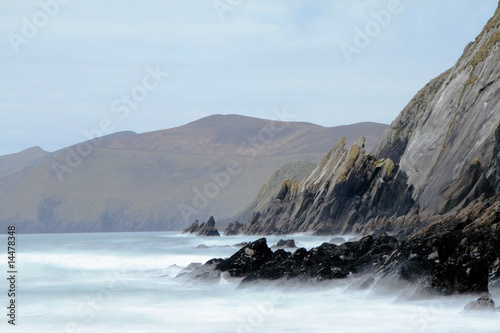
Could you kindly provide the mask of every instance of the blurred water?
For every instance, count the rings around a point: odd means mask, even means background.
[[[350,280],[335,281],[314,286],[291,284],[276,286],[259,285],[251,288],[237,288],[239,280],[223,279],[213,283],[188,283],[174,277],[191,262],[202,262],[215,257],[228,257],[238,249],[232,245],[245,241],[254,241],[256,236],[196,237],[164,232],[149,233],[55,234],[33,235],[17,235],[18,291],[17,326],[7,325],[6,309],[0,327],[1,332],[271,332],[500,332],[499,316],[460,315],[463,306],[476,296],[467,296],[408,302],[397,301],[398,293],[382,295],[373,291],[353,292],[348,291]],[[288,236],[300,246],[310,248],[332,238],[306,235]],[[3,278],[0,287],[1,308],[7,307],[7,281]],[[7,255],[4,249],[0,270],[7,272]],[[0,235],[0,250],[6,248],[6,235]],[[267,237],[269,245],[275,244],[281,237]],[[203,243],[210,248],[196,248]]]

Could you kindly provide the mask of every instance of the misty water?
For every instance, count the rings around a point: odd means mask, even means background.
[[[390,285],[383,290],[352,291],[350,279],[315,284],[279,283],[272,285],[261,284],[247,288],[238,288],[239,279],[222,278],[211,282],[188,282],[175,276],[191,262],[202,262],[215,257],[228,257],[239,249],[230,245],[253,240],[258,237],[241,236],[210,238],[181,235],[177,233],[155,232],[151,233],[52,234],[36,235],[17,235],[18,289],[18,315],[16,327],[11,327],[3,315],[2,332],[249,332],[500,332],[499,315],[460,314],[464,305],[477,296],[448,297],[413,301],[400,301],[400,291],[391,289]],[[293,238],[299,246],[310,248],[332,238],[294,234]],[[268,245],[275,244],[281,237],[268,237]],[[1,234],[0,247],[6,249],[6,236]],[[7,288],[5,279],[0,286],[3,295]],[[500,301],[500,293],[493,290],[493,298]],[[1,268],[6,271],[6,253]],[[196,248],[203,243],[210,248]]]

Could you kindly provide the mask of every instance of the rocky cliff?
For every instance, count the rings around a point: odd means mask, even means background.
[[[466,47],[463,54],[453,67],[436,78],[419,91],[384,134],[369,156],[365,151],[363,137],[351,147],[346,147],[344,138],[339,141],[307,179],[293,186],[284,183],[282,190],[270,207],[253,217],[245,227],[245,233],[253,234],[286,233],[312,231],[319,233],[363,233],[389,231],[407,235],[438,219],[443,215],[453,215],[482,195],[491,196],[500,191],[500,11],[498,9],[476,40]]]

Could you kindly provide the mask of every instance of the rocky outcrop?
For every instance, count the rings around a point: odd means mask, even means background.
[[[215,226],[216,223],[212,215],[206,222],[199,225],[199,221],[197,220],[182,232],[183,234],[188,233],[192,233],[196,234],[200,236],[220,236],[219,232],[218,231]]]
[[[201,236],[220,236],[219,232],[218,231],[215,226],[216,223],[212,215],[205,223],[201,224],[198,230],[197,229],[197,234]]]
[[[469,44],[455,66],[438,76],[418,92],[387,130],[372,152],[367,155],[362,138],[348,150],[344,139],[337,143],[311,175],[298,184],[284,183],[273,203],[245,226],[246,234],[282,234],[298,232],[314,232],[318,234],[391,232],[406,236],[447,215],[454,215],[482,195],[493,196],[500,191],[500,11],[499,9],[473,43]]]
[[[351,274],[360,274],[370,272],[381,266],[388,255],[396,249],[398,243],[396,239],[385,234],[377,238],[368,235],[356,242],[348,242],[339,246],[329,243],[325,243],[308,251],[303,248],[299,248],[293,253],[280,249],[273,252],[267,245],[266,239],[262,238],[246,245],[228,259],[212,259],[202,266],[195,269],[194,274],[195,278],[221,276],[215,271],[224,272],[232,277],[244,278],[243,283],[261,280],[269,280],[298,278],[304,280],[317,281],[344,278]]]
[[[263,264],[273,259],[273,253],[268,246],[265,238],[262,238],[245,246],[229,258],[219,263],[216,268],[217,269],[223,272],[228,272],[233,277],[243,277],[261,268]]]
[[[292,239],[288,239],[286,240],[280,239],[276,244],[271,247],[274,248],[296,248],[295,241]]]
[[[229,236],[236,235],[240,234],[243,226],[243,224],[242,224],[237,221],[233,222],[235,223],[229,223],[229,224],[225,230],[224,233],[225,236]]]
[[[489,294],[482,294],[477,300],[469,303],[465,306],[464,311],[496,311],[495,307],[495,303]]]
[[[378,160],[367,154],[364,148],[364,137],[346,151],[344,139],[337,143],[328,154],[320,165],[301,183],[284,183],[275,201],[262,215],[256,214],[245,226],[245,233],[250,234],[282,234],[298,232],[313,232],[317,234],[326,234],[356,232],[360,232],[367,221],[380,216],[388,217],[407,214],[414,205],[412,197],[412,188],[406,185],[407,178],[405,172],[400,172],[400,167],[389,159]]]
[[[500,197],[490,198],[482,198],[474,202],[471,206],[455,215],[446,217],[428,226],[411,236],[399,241],[394,237],[385,234],[378,236],[366,236],[356,241],[339,244],[324,243],[310,250],[299,248],[294,253],[279,249],[274,252],[268,247],[265,237],[245,245],[229,259],[213,259],[197,271],[206,276],[221,276],[211,271],[224,272],[233,277],[243,278],[242,283],[264,280],[289,279],[295,278],[310,281],[318,281],[345,278],[352,275],[359,276],[370,274],[370,279],[400,281],[413,286],[408,289],[415,293],[446,295],[465,293],[488,293],[489,287],[500,287],[500,202]],[[376,284],[373,280],[369,286]]]
[[[472,205],[455,216],[446,217],[434,223],[402,241],[397,250],[388,257],[381,270],[384,275],[388,274],[418,285],[421,291],[439,294],[447,294],[473,292],[479,293],[488,291],[489,287],[496,287],[500,286],[500,232],[500,198],[495,198],[486,200],[479,200]]]

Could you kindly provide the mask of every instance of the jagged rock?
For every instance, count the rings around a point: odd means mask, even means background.
[[[269,249],[265,238],[262,238],[245,246],[229,258],[218,264],[217,269],[229,272],[230,275],[234,277],[242,277],[259,268],[273,257],[273,252]]]
[[[262,238],[245,246],[229,258],[221,261],[216,267],[210,265],[211,269],[227,272],[234,277],[244,277],[243,283],[259,280],[273,280],[281,278],[287,279],[300,277],[315,281],[344,278],[353,273],[364,273],[372,271],[383,263],[386,256],[393,252],[398,243],[396,238],[384,235],[375,239],[371,236],[367,236],[356,242],[348,242],[339,246],[329,243],[325,243],[308,251],[303,248],[299,248],[293,254],[282,249],[278,249],[273,253],[267,245],[266,239]]]
[[[358,232],[367,220],[376,216],[384,216],[403,215],[409,212],[414,203],[411,197],[412,189],[406,185],[406,177],[404,173],[399,173],[399,166],[388,159],[377,160],[372,156],[366,155],[363,136],[348,152],[345,148],[345,142],[344,138],[334,146],[319,166],[305,179],[299,184],[292,188],[292,184],[284,184],[281,193],[281,198],[274,203],[263,214],[256,214],[245,227],[245,234],[285,234],[299,232],[313,232],[317,235],[325,235],[352,232]]]
[[[276,244],[271,247],[276,248],[296,248],[295,241],[292,239],[285,240],[281,239]]]
[[[386,274],[396,275],[405,280],[420,285],[422,290],[430,293],[447,295],[455,293],[488,292],[489,281],[494,282],[500,279],[500,273],[497,269],[500,256],[500,203],[500,197],[486,200],[481,200],[461,211],[458,215],[445,217],[404,240],[397,249],[386,261],[382,270]]]
[[[197,220],[194,222],[187,228],[182,232],[182,234],[189,233],[196,233],[198,231],[199,227],[199,221]]]
[[[215,221],[212,215],[205,223],[201,224],[197,230],[197,234],[201,236],[220,236],[219,232],[218,231],[215,226]]]
[[[469,303],[464,307],[464,311],[496,311],[495,307],[495,303],[489,294],[482,294],[477,300]]]
[[[225,230],[224,233],[225,236],[228,236],[237,235],[241,233],[241,230],[244,225],[240,223],[237,221],[233,222],[235,223],[229,223],[229,224]]]

